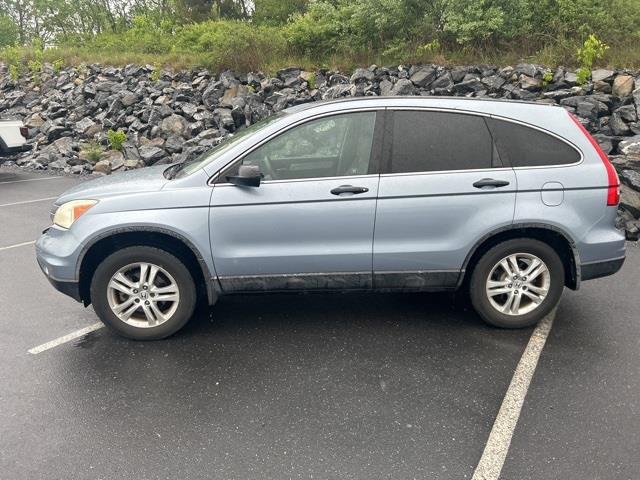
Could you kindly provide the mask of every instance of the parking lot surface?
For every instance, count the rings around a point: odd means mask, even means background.
[[[283,295],[226,297],[211,309],[202,308],[185,330],[165,341],[142,343],[122,339],[102,328],[34,355],[28,350],[98,322],[93,312],[54,290],[37,268],[32,243],[50,222],[49,211],[53,198],[82,179],[22,172],[2,167],[0,179],[0,478],[271,479],[456,479],[473,477],[517,365],[534,330],[507,331],[487,327],[469,308],[463,295],[388,294],[384,295]],[[629,243],[627,263],[617,276],[585,283],[579,292],[566,291],[533,377],[500,479],[636,479],[640,470],[640,251]]]

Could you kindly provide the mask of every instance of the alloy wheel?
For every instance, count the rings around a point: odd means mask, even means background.
[[[549,292],[551,277],[548,267],[539,257],[528,253],[516,253],[507,256],[500,260],[492,269],[486,281],[486,293],[492,307],[501,313],[508,315],[524,315],[536,309],[545,299]]]
[[[144,262],[139,262],[126,265],[113,274],[107,286],[107,300],[112,311],[120,320],[129,325],[140,328],[148,328],[160,325],[169,320],[176,311],[180,300],[180,292],[176,281],[165,269],[152,263]]]

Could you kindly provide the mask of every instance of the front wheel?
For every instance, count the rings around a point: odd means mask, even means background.
[[[197,298],[194,280],[185,265],[176,257],[161,249],[143,246],[133,246],[118,251],[110,255],[101,262],[94,273],[91,285],[91,297],[94,309],[102,321],[122,336],[137,340],[152,340],[165,338],[182,328],[193,314]]]
[[[482,256],[472,274],[470,286],[471,301],[478,314],[489,324],[505,328],[520,328],[534,325],[551,311],[558,303],[564,287],[564,268],[561,260],[555,250],[545,243],[531,239],[521,238],[506,241],[495,246]]]

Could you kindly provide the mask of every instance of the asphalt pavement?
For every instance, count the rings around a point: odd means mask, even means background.
[[[32,242],[50,222],[49,211],[53,198],[82,179],[23,172],[0,167],[0,479],[415,479],[472,478],[533,329],[512,331],[489,328],[472,312],[463,296],[442,294],[326,295],[282,295],[226,297],[210,310],[203,307],[183,331],[164,341],[141,343],[122,339],[103,328],[35,354],[27,353],[32,348],[97,323],[95,313],[52,289],[36,264]],[[585,283],[578,293],[566,289],[524,402],[500,479],[638,479],[640,468],[640,251],[629,243],[627,261],[618,275]]]

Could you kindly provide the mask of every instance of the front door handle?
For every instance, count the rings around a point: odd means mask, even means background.
[[[365,193],[370,190],[366,187],[355,186],[349,185],[342,185],[331,190],[332,195],[340,195],[344,193],[348,193],[357,194]]]
[[[501,187],[508,186],[509,182],[504,180],[500,180],[489,178],[484,178],[472,184],[475,188],[494,187]]]

